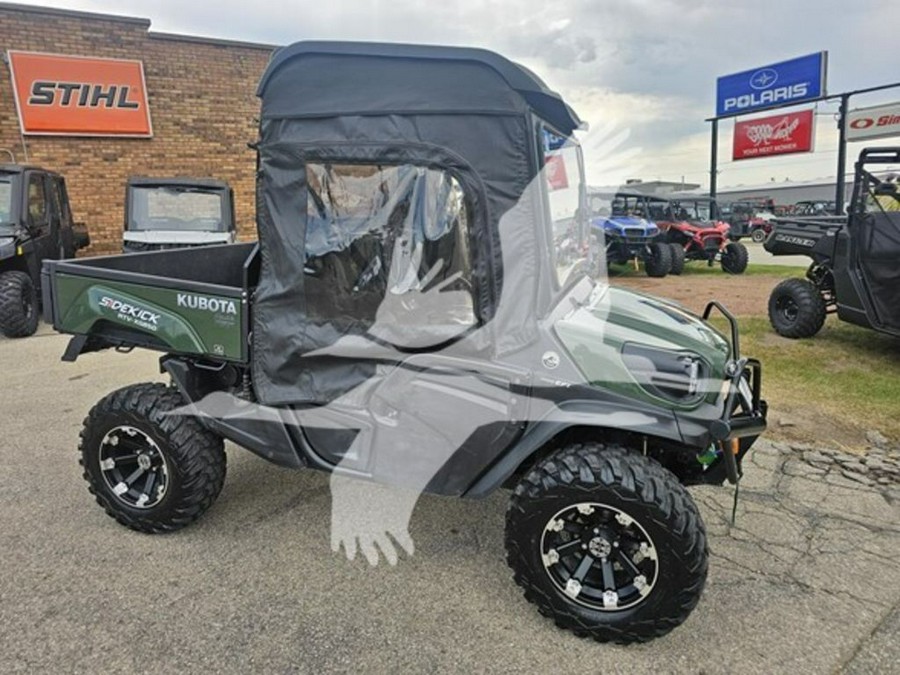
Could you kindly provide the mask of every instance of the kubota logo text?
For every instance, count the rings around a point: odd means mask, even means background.
[[[216,313],[220,313],[233,315],[237,315],[237,307],[235,301],[183,293],[177,294],[177,306],[186,308],[204,310]]]

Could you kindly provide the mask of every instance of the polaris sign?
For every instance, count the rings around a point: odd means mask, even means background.
[[[763,109],[786,106],[821,98],[826,94],[827,51],[817,53],[719,78],[717,82],[716,117],[728,117]]]

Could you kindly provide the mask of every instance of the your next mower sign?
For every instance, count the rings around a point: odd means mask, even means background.
[[[820,98],[826,94],[826,77],[827,53],[825,51],[718,78],[717,82],[716,117],[732,116],[759,110],[795,104]]]
[[[732,159],[736,160],[808,152],[812,151],[814,134],[814,110],[808,109],[803,111],[792,112],[747,120],[743,120],[735,122]]]

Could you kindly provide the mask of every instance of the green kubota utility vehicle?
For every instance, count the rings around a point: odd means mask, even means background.
[[[334,517],[339,506],[335,478],[357,477],[446,496],[483,497],[502,487],[512,488],[505,534],[509,563],[527,598],[560,626],[603,641],[634,642],[664,634],[683,621],[698,601],[707,575],[707,541],[701,517],[685,485],[737,482],[743,457],[766,425],[759,363],[741,356],[736,322],[718,305],[730,324],[729,338],[681,307],[575,275],[561,283],[553,255],[554,220],[585,214],[581,154],[572,134],[582,124],[574,112],[531,72],[489,51],[424,46],[305,42],[277,51],[258,86],[262,104],[258,158],[257,242],[46,264],[46,314],[57,330],[73,334],[64,359],[107,348],[158,350],[172,384],[136,384],[112,393],[95,405],[85,421],[80,448],[85,477],[99,504],[121,524],[152,534],[179,529],[199,517],[216,500],[225,476],[224,438],[280,465],[331,472]],[[565,141],[565,152],[554,142],[553,188],[544,175],[547,133]],[[377,521],[379,508],[364,502],[353,505]]]

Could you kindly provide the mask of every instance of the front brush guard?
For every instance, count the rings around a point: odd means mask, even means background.
[[[713,310],[717,309],[729,323],[731,335],[731,358],[726,365],[726,374],[730,380],[722,417],[710,424],[710,435],[722,448],[727,478],[733,485],[739,481],[739,473],[735,451],[730,446],[741,438],[759,436],[767,427],[767,403],[761,399],[762,367],[758,359],[744,358],[740,357],[740,340],[738,324],[734,316],[717,301],[711,301],[705,309],[702,318],[708,320]],[[740,413],[734,414],[740,406]]]

